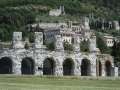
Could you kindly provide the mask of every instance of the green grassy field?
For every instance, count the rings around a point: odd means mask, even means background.
[[[0,90],[120,90],[120,81],[119,79],[115,80],[101,80],[91,79],[87,80],[87,78],[85,79],[78,78],[72,77],[71,78],[65,77],[64,78],[58,77],[48,77],[32,76],[2,76],[4,75],[0,76]]]

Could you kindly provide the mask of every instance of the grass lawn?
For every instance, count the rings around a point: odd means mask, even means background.
[[[119,78],[118,80],[95,80],[97,79],[91,80],[89,78],[89,80],[77,78],[72,77],[70,78],[62,77],[64,78],[58,77],[48,77],[32,76],[14,76],[4,75],[0,75],[0,90],[120,90],[120,82]]]

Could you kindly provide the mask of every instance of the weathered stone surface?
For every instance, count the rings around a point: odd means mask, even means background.
[[[95,61],[100,61],[102,66],[101,65],[101,69],[102,75],[100,76],[106,76],[106,70],[105,65],[106,61],[109,61],[111,63],[111,67],[113,67],[114,69],[113,57],[112,57],[109,55],[102,54],[98,55],[95,53],[96,49],[96,38],[95,36],[90,39],[90,53],[86,53],[80,52],[80,46],[79,48],[80,42],[78,38],[79,37],[75,37],[76,40],[74,44],[74,49],[75,49],[73,53],[68,53],[64,51],[62,40],[60,35],[56,36],[56,44],[55,42],[56,47],[55,51],[47,51],[43,45],[43,34],[39,32],[35,32],[35,47],[31,48],[33,49],[25,50],[23,47],[22,36],[21,38],[22,34],[21,32],[17,32],[13,34],[13,48],[11,49],[6,49],[1,51],[0,55],[0,59],[4,58],[2,57],[7,57],[11,59],[13,63],[13,73],[17,75],[21,75],[21,67],[22,67],[21,63],[23,59],[27,57],[31,58],[34,62],[34,74],[37,75],[43,75],[43,62],[48,58],[52,58],[55,63],[54,70],[54,75],[59,76],[63,76],[63,62],[67,59],[71,59],[73,62],[73,75],[80,76],[81,74],[81,70],[82,60],[84,59],[88,59],[90,62],[90,75],[93,76],[97,76],[96,71],[97,70],[96,68],[97,62]],[[118,73],[117,69],[115,69],[115,76],[117,76],[116,74]]]

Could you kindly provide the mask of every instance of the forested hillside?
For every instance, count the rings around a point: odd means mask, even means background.
[[[49,7],[54,8],[60,5],[64,5],[67,13],[70,14],[74,14],[76,13],[78,15],[82,15],[86,14],[93,13],[97,16],[101,16],[106,17],[104,16],[108,17],[109,15],[109,18],[115,18],[117,15],[117,18],[119,14],[120,16],[120,0],[0,0],[0,7],[8,7],[13,6],[11,7],[16,6],[18,6],[32,4],[36,5],[51,6]]]
[[[49,18],[47,15],[50,9],[56,8],[61,5],[63,5],[65,6],[66,16],[67,17],[69,16],[74,18],[74,16],[77,17],[83,16],[87,16],[91,14],[95,16],[93,17],[99,17],[109,19],[111,20],[114,19],[120,20],[120,0],[0,0],[0,40],[4,41],[8,41],[11,40],[13,30],[14,31],[20,31],[24,32],[24,36],[26,36],[26,25],[32,23],[36,22],[36,16],[42,16],[40,15],[45,16],[41,18],[44,19],[48,19],[46,18],[45,17],[47,16],[49,20]],[[64,18],[63,19],[64,21]]]

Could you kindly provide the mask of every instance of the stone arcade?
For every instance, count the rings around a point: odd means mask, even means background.
[[[66,75],[83,76],[117,76],[115,67],[113,61],[113,57],[109,55],[105,54],[101,54],[97,53],[96,42],[96,36],[93,35],[89,40],[90,43],[89,47],[90,49],[90,53],[86,53],[80,52],[80,41],[78,36],[75,36],[74,39],[74,52],[72,53],[65,52],[64,49],[61,37],[62,36],[58,35],[56,36],[55,47],[55,51],[50,51],[46,50],[46,48],[43,44],[43,34],[40,32],[35,32],[35,42],[33,47],[29,49],[28,50],[24,49],[24,43],[22,40],[22,33],[20,32],[15,32],[13,33],[12,48],[10,49],[4,49],[0,50],[0,74],[13,74],[18,75],[25,74],[44,75],[49,75],[62,76]]]

